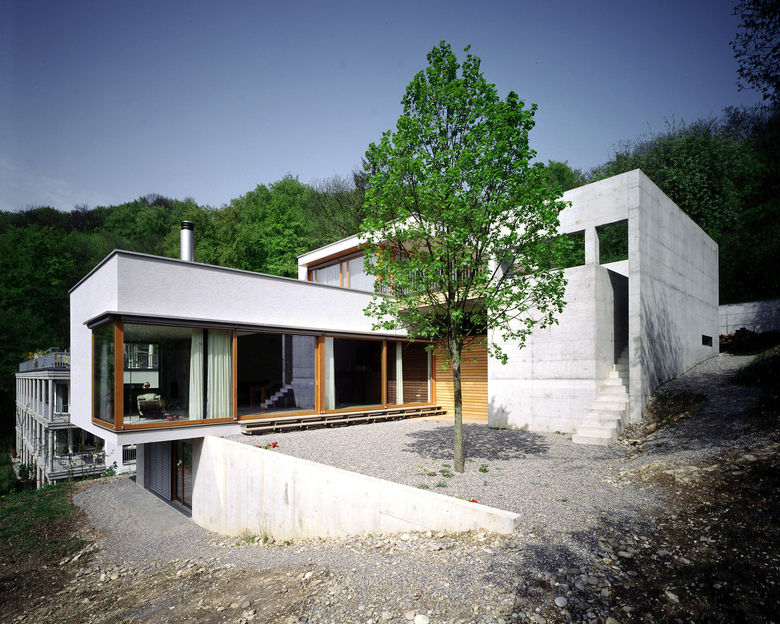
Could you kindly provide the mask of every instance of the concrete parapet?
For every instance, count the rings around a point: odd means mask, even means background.
[[[369,532],[392,533],[427,530],[456,532],[483,529],[490,532],[511,533],[518,525],[520,517],[516,514],[290,456],[207,435],[194,449],[193,520],[202,527],[222,534],[235,535],[248,532],[260,535],[266,533],[277,539],[331,537]]]

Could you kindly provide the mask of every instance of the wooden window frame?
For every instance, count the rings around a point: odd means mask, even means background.
[[[105,429],[114,431],[145,430],[163,428],[176,428],[229,423],[237,421],[237,329],[204,327],[195,323],[191,324],[185,322],[180,324],[155,324],[152,320],[131,320],[132,324],[173,327],[186,327],[198,329],[217,329],[231,332],[231,369],[232,377],[231,416],[224,418],[175,421],[168,421],[156,423],[147,423],[129,424],[124,422],[124,320],[113,316],[109,322],[113,327],[114,333],[114,423],[109,423],[95,418],[94,409],[94,369],[95,365],[94,340],[94,331],[105,324],[92,328],[92,352],[91,389],[92,423]]]

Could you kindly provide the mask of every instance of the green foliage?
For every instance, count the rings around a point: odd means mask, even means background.
[[[720,263],[720,302],[724,303],[775,298],[780,295],[780,274],[775,270],[780,258],[780,108],[757,108],[748,109],[728,108],[720,119],[700,120],[690,124],[670,124],[665,132],[626,144],[607,162],[592,171],[588,180],[594,181],[639,168],[665,193],[718,243]]]
[[[562,192],[564,192],[583,185],[587,183],[587,176],[579,169],[575,169],[569,166],[567,161],[562,162],[558,161],[549,161],[545,167],[545,172],[548,178],[550,185],[555,185],[559,187]]]
[[[598,228],[599,254],[599,263],[602,264],[624,260],[628,259],[628,220],[619,222]]]
[[[780,18],[780,2],[776,0],[742,0],[735,8],[733,14],[741,19],[735,39],[730,42],[739,66],[738,71],[739,76],[738,89],[751,88],[761,92],[764,99],[776,104],[780,103]]]
[[[0,495],[5,495],[15,490],[17,485],[17,479],[15,471],[12,465],[8,464],[0,464]]]
[[[356,234],[366,214],[363,206],[366,188],[366,176],[361,170],[354,170],[351,175],[351,179],[340,176],[334,176],[316,183],[304,208],[307,225],[307,237],[313,244],[313,248]]]
[[[559,265],[563,244],[557,235],[560,189],[552,183],[542,164],[530,164],[534,154],[528,143],[528,131],[533,127],[535,106],[528,107],[511,91],[503,101],[480,71],[480,59],[468,53],[462,66],[445,41],[428,54],[429,66],[414,77],[402,100],[404,110],[395,130],[386,132],[378,143],[371,143],[366,154],[366,170],[369,174],[363,235],[370,245],[366,253],[365,271],[378,277],[377,286],[391,285],[393,297],[377,293],[365,312],[375,318],[376,329],[404,328],[411,336],[444,342],[452,364],[455,393],[455,471],[463,472],[461,430],[460,354],[468,339],[485,332],[488,317],[503,339],[521,344],[533,328],[549,326],[562,309],[565,284],[562,271],[548,268]],[[491,354],[505,361],[506,357],[496,343],[490,343]]]

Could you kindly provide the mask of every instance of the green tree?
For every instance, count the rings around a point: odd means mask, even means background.
[[[764,99],[776,104],[780,103],[779,89],[780,85],[780,0],[742,0],[735,8],[733,14],[741,19],[735,39],[730,42],[738,64],[739,79],[737,83],[739,90],[751,88],[761,92]]]
[[[560,190],[549,181],[542,164],[530,164],[535,154],[529,147],[528,136],[536,107],[527,108],[513,91],[503,101],[480,71],[480,59],[468,53],[461,66],[448,44],[443,41],[428,54],[428,67],[417,74],[406,89],[396,130],[385,132],[379,142],[370,144],[366,156],[369,187],[366,194],[367,217],[361,231],[370,244],[366,254],[366,270],[377,277],[377,289],[389,284],[393,296],[376,293],[365,313],[374,316],[376,329],[406,329],[410,336],[442,342],[451,363],[454,392],[454,468],[461,473],[464,469],[462,426],[461,354],[466,341],[485,332],[488,321],[496,336],[522,344],[533,328],[549,326],[563,307],[565,283],[562,271],[548,268],[558,265],[563,240],[557,236]],[[506,362],[506,356],[496,343],[489,344],[491,354]]]
[[[569,166],[567,161],[548,161],[545,170],[549,178],[551,183],[557,184],[563,192],[579,187],[587,183],[587,177],[580,169],[576,169]]]
[[[307,236],[312,243],[313,248],[356,234],[365,215],[363,204],[365,197],[365,173],[360,170],[354,170],[350,177],[336,175],[324,180],[317,181],[313,186],[309,201],[306,207],[307,225]]]

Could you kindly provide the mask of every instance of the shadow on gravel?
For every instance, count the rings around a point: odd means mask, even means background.
[[[547,454],[549,446],[542,435],[525,431],[501,429],[491,429],[483,425],[463,425],[464,455],[473,459],[496,460],[506,460],[522,458],[528,455]],[[443,426],[433,429],[416,431],[406,435],[413,440],[407,444],[406,450],[425,458],[440,459],[452,459],[453,426]]]

